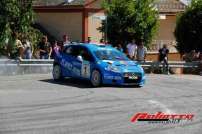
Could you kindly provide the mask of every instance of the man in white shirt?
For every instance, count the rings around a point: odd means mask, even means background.
[[[146,56],[147,52],[147,48],[143,45],[143,41],[142,43],[141,41],[137,48],[137,61],[141,62],[145,61]]]
[[[135,44],[135,40],[132,41],[132,42],[127,45],[127,52],[130,59],[134,60],[136,57],[137,45]]]

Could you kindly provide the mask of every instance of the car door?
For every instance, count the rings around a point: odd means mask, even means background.
[[[71,73],[72,77],[81,78],[81,73],[82,61],[80,53],[81,53],[82,47],[78,45],[74,45],[76,46],[73,46],[73,49],[71,62],[73,66],[72,71],[71,69]]]
[[[92,55],[88,49],[84,47],[81,49],[81,54],[83,61],[82,60],[81,71],[81,77],[86,79],[90,79],[91,73],[94,63],[94,59]]]
[[[85,79],[90,79],[91,71],[93,60],[93,58],[91,54],[86,47],[82,46],[77,45],[79,46],[74,46],[74,47],[73,51],[74,50],[72,62],[73,67],[72,70],[72,77],[75,77]]]
[[[72,67],[72,72],[71,72],[73,77],[88,79],[90,78],[90,74],[91,70],[90,72],[91,66],[90,68],[91,64],[91,61],[90,63],[91,59],[89,58],[90,56],[88,50],[83,46],[74,46],[74,50],[72,62],[73,68]]]
[[[83,46],[77,45],[73,45],[71,46],[66,48],[66,49],[63,55],[62,62],[61,60],[62,66],[62,70],[64,71],[65,75],[65,76],[69,76],[73,77],[78,78],[90,79],[91,70],[92,66],[93,58],[88,49]]]
[[[72,71],[73,67],[72,60],[74,60],[74,55],[73,57],[74,49],[73,45],[70,46],[66,47],[63,52],[61,56],[60,64],[61,66],[62,71],[64,76],[68,77],[72,77]]]

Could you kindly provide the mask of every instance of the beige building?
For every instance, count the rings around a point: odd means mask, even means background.
[[[187,6],[178,0],[162,0],[157,3],[156,4],[160,14],[159,18],[160,20],[159,28],[156,36],[152,44],[151,49],[152,50],[154,51],[159,49],[163,44],[167,44],[172,52],[176,52],[175,45],[176,45],[176,41],[174,35],[174,31],[175,31],[177,15],[185,10],[186,7]]]
[[[66,34],[70,37],[72,41],[82,41],[82,42],[86,41],[88,37],[92,37],[93,41],[97,42],[102,38],[103,34],[103,33],[99,32],[98,28],[101,26],[102,18],[105,16],[104,11],[101,7],[101,4],[102,0],[87,0],[82,3],[78,3],[74,2],[71,4],[47,5],[37,5],[37,3],[35,3],[34,10],[36,14],[36,22],[46,29],[46,30],[59,40],[63,39],[62,38],[62,35]]]
[[[61,40],[62,35],[67,34],[70,36],[71,40],[76,41],[86,41],[88,37],[92,37],[92,41],[99,42],[100,39],[103,38],[103,33],[99,32],[98,28],[100,27],[105,15],[104,11],[101,7],[102,0],[75,0],[71,3],[58,3],[54,4],[53,1],[50,6],[48,3],[35,3],[34,10],[36,13],[37,23],[38,23],[59,40]],[[184,4],[177,0],[161,0],[155,4],[159,10],[160,16],[160,21],[159,30],[151,46],[150,50],[153,51],[157,50],[164,44],[168,44],[172,52],[176,51],[173,46],[175,45],[175,38],[173,33],[175,28],[176,22],[176,17],[179,12],[183,12],[186,7]]]

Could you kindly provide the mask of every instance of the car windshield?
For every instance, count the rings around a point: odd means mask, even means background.
[[[95,52],[96,57],[100,60],[117,60],[128,61],[129,59],[125,56],[126,55],[118,51],[112,50],[100,50]]]

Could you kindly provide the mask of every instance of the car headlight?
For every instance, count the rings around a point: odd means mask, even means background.
[[[105,70],[115,72],[119,72],[119,69],[117,67],[109,66],[105,68]]]
[[[139,64],[138,67],[139,67],[141,72],[144,72],[144,70]]]

